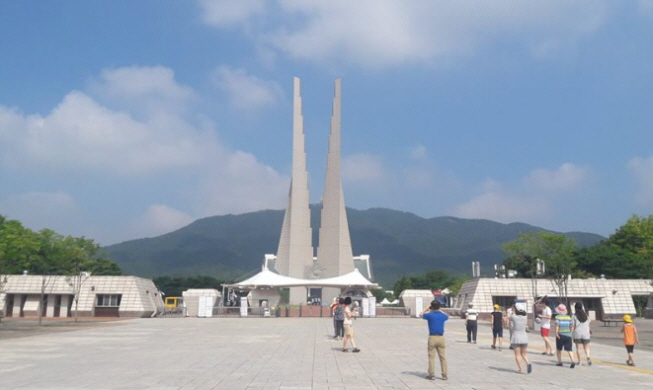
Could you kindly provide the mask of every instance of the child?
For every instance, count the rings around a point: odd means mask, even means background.
[[[623,316],[624,324],[621,331],[624,336],[624,344],[626,348],[628,356],[627,365],[632,366],[636,366],[633,358],[634,346],[635,344],[639,344],[638,334],[636,328],[630,315],[627,314]]]
[[[492,349],[496,349],[497,338],[498,340],[498,347],[500,352],[502,348],[503,326],[504,322],[503,315],[498,304],[494,304],[494,311],[490,314],[492,316],[490,320],[492,329],[493,339],[491,347]]]

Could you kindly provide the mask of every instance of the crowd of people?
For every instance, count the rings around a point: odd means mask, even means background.
[[[581,302],[575,302],[573,316],[568,310],[565,304],[560,304],[556,307],[554,316],[547,299],[544,298],[537,302],[537,313],[534,320],[539,326],[545,349],[542,355],[553,356],[553,345],[550,339],[551,328],[555,337],[555,354],[557,361],[556,366],[564,366],[562,357],[564,350],[569,360],[569,367],[572,369],[581,364],[581,350],[585,356],[586,365],[593,366],[590,354],[591,320]],[[499,304],[495,304],[489,319],[492,333],[491,349],[501,351],[503,347],[503,332],[506,327],[509,331],[509,348],[513,351],[517,367],[517,373],[529,374],[534,370],[528,356],[529,334],[526,302],[517,301],[504,312]],[[445,324],[449,317],[441,308],[441,303],[434,299],[429,306],[419,314],[428,324],[429,335],[427,344],[428,358],[428,370],[427,379],[435,380],[435,355],[439,358],[442,380],[448,380],[448,367],[446,357]],[[343,340],[342,352],[349,352],[348,345],[352,346],[352,352],[360,352],[355,343],[353,321],[357,314],[357,308],[353,307],[351,297],[335,298],[331,306],[335,333],[334,339]],[[635,344],[639,344],[637,330],[630,315],[624,315],[621,332],[627,352],[627,365],[635,366],[633,353]],[[465,326],[467,333],[467,342],[476,344],[477,340],[479,314],[471,302],[464,314]],[[577,345],[574,357],[573,344]]]
[[[553,357],[553,346],[550,337],[552,327],[555,338],[556,366],[564,366],[562,356],[564,350],[569,360],[569,365],[572,369],[581,364],[581,350],[584,354],[587,366],[591,366],[592,362],[590,354],[591,320],[581,302],[575,302],[573,316],[568,310],[565,304],[559,304],[555,309],[555,316],[549,306],[549,301],[545,298],[538,302],[538,313],[535,318],[535,322],[540,325],[540,335],[544,342],[544,355]],[[532,373],[533,367],[528,356],[529,341],[527,319],[527,308],[525,302],[516,302],[504,313],[499,305],[494,305],[490,318],[492,337],[491,349],[501,351],[503,344],[503,331],[506,326],[510,333],[509,344],[514,353],[518,373]],[[441,311],[439,302],[435,300],[419,315],[428,322],[429,335],[428,342],[428,370],[427,379],[435,379],[435,354],[439,356],[442,379],[447,380],[446,346],[444,336],[444,324],[449,318],[447,314]],[[624,324],[621,331],[628,356],[626,363],[630,366],[635,366],[633,353],[635,345],[639,343],[637,331],[630,315],[623,315]],[[476,344],[479,314],[470,303],[464,314],[467,342]],[[575,357],[573,351],[573,344],[576,344]]]

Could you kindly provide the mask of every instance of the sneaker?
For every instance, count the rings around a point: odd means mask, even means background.
[[[431,374],[430,374],[426,376],[426,379],[429,380],[434,380],[435,378],[435,376]]]
[[[491,345],[491,349],[496,349],[496,346],[495,345]]]
[[[527,366],[527,373],[529,373],[529,375],[532,371],[532,364],[529,363]]]
[[[591,366],[592,364],[592,362],[590,358],[587,358],[587,362],[588,366]]]
[[[360,349],[356,348],[355,348],[351,351],[355,353],[361,352],[360,351]]]
[[[563,363],[557,363],[556,366],[561,367],[563,366]]]
[[[442,374],[442,380],[448,380],[448,378],[446,374]]]
[[[348,349],[344,348],[343,347],[342,352],[348,352]]]
[[[577,364],[572,362],[570,366],[571,369],[575,368],[576,365]]]

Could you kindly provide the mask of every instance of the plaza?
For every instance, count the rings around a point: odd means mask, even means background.
[[[425,379],[427,362],[426,346],[427,332],[425,321],[415,318],[362,318],[355,321],[356,341],[362,353],[342,353],[341,341],[333,340],[332,318],[151,318],[75,324],[63,323],[30,328],[34,332],[20,338],[20,328],[28,326],[24,319],[9,319],[0,323],[0,389],[11,389],[192,390],[225,389],[240,390],[278,390],[470,389],[653,389],[653,321],[637,319],[642,345],[635,348],[636,367],[625,366],[625,349],[620,343],[619,328],[595,325],[592,345],[593,367],[583,365],[574,369],[556,367],[554,358],[540,355],[542,342],[538,335],[530,334],[529,354],[535,371],[529,375],[517,375],[513,352],[506,348],[502,351],[490,350],[490,326],[483,322],[479,327],[478,344],[466,344],[463,321],[454,317],[448,321],[446,331],[449,381]]]

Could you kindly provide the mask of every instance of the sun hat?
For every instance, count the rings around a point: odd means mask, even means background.
[[[629,314],[625,314],[623,317],[624,322],[628,323],[632,323],[633,322],[631,316]]]
[[[556,313],[561,314],[565,314],[567,313],[567,309],[565,305],[563,304],[559,304],[556,309]]]

